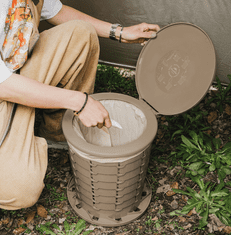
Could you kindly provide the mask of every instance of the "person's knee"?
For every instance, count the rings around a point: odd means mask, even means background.
[[[94,37],[95,37],[99,38],[98,37],[96,30],[93,26],[93,25],[87,22],[80,20],[75,20],[70,22],[74,27],[77,30],[82,34],[85,35],[85,34],[90,35]]]
[[[98,36],[96,30],[93,26],[93,25],[87,22],[79,20],[74,20],[67,23],[71,28],[72,31],[73,29],[73,34],[77,33],[76,34],[76,35],[79,39],[83,41],[83,43],[89,43],[92,48],[92,49],[99,50],[99,43]]]
[[[30,207],[34,205],[38,200],[44,187],[44,184],[42,180],[37,180],[39,179],[33,180],[29,180],[27,179],[26,181],[22,181],[15,184],[5,186],[5,189],[1,189],[0,198],[0,208],[5,209],[12,210]]]

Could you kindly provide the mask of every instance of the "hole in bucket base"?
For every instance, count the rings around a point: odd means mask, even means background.
[[[147,192],[145,191],[142,192],[142,197],[145,197],[147,194]]]
[[[94,216],[91,218],[96,221],[100,220],[99,219],[98,217]]]
[[[134,212],[139,212],[140,210],[140,209],[136,207],[134,210]]]
[[[122,221],[122,220],[123,219],[119,218],[114,219],[119,222]]]
[[[79,209],[81,209],[83,207],[79,204],[78,204],[75,206]]]

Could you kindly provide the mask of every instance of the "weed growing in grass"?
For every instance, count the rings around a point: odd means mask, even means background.
[[[47,202],[52,201],[62,201],[67,200],[67,197],[65,197],[65,193],[60,193],[56,192],[56,188],[51,186],[50,184],[46,184],[47,189],[50,190],[50,197],[47,199],[46,200]]]
[[[206,135],[201,132],[197,135],[194,131],[190,131],[189,134],[191,138],[188,138],[183,135],[181,136],[182,144],[178,147],[176,152],[172,152],[171,155],[178,159],[181,158],[181,166],[187,169],[186,176],[190,177],[201,188],[199,193],[187,186],[187,192],[176,189],[172,189],[174,192],[184,194],[193,198],[187,201],[188,205],[185,206],[181,211],[177,210],[170,213],[172,216],[177,215],[185,215],[195,207],[197,213],[199,213],[202,218],[199,223],[199,229],[203,229],[208,223],[208,218],[209,214],[215,214],[226,226],[231,226],[231,195],[228,189],[223,187],[231,182],[224,183],[224,179],[226,175],[231,174],[231,142],[227,143],[221,150],[221,139],[214,139]],[[200,178],[210,172],[215,171],[218,175],[218,177],[221,182],[212,192],[212,190],[216,184],[211,185],[211,181],[204,184],[204,181]]]
[[[145,223],[146,225],[151,226],[151,224],[155,221],[153,221],[151,216],[147,216],[147,219],[149,220],[145,221]]]
[[[154,219],[150,216],[147,216],[147,219],[149,220],[145,221],[146,226],[147,225],[150,226],[155,225],[153,226],[157,229],[161,227],[161,224],[160,224],[162,221],[162,219],[152,220]]]
[[[222,180],[227,176],[225,175],[231,174],[231,142],[227,143],[222,149],[220,149],[221,143],[221,139],[212,139],[206,135],[201,133],[198,135],[194,132],[190,130],[189,135],[192,137],[189,139],[182,135],[181,137],[183,143],[177,148],[177,152],[172,152],[171,155],[172,157],[174,155],[177,159],[181,158],[182,166],[188,169],[186,173],[187,176],[205,175],[209,172],[216,171],[220,180]]]
[[[225,225],[230,226],[231,224],[231,204],[230,202],[231,196],[228,189],[223,188],[225,184],[223,183],[220,184],[212,191],[215,185],[210,186],[211,182],[204,183],[200,176],[193,177],[193,179],[200,187],[200,192],[198,193],[194,190],[187,186],[187,192],[177,189],[172,189],[174,192],[183,194],[192,197],[187,202],[188,205],[184,206],[182,210],[177,210],[170,213],[171,216],[178,215],[185,215],[189,213],[194,207],[196,211],[202,218],[199,223],[199,229],[201,229],[208,224],[208,218],[209,214],[215,214]]]
[[[60,230],[59,226],[56,224],[51,224],[51,222],[48,222],[44,225],[37,225],[36,228],[37,231],[41,232],[41,234],[44,234],[45,231],[45,234],[56,235],[77,235],[81,233],[86,227],[85,221],[82,219],[80,219],[77,224],[75,224],[69,225],[67,221],[64,221],[64,227],[65,231],[64,232]],[[83,232],[82,235],[86,235],[90,234],[93,230],[90,230]],[[51,229],[51,225],[57,231],[56,233]]]

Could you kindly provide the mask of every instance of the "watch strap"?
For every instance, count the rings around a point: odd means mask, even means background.
[[[116,37],[116,35],[115,35],[117,27],[120,27],[118,26],[122,27],[122,25],[118,24],[117,22],[116,24],[112,24],[110,31],[109,38],[113,40],[117,40]]]

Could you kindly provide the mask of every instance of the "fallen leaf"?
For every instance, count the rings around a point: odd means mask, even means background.
[[[231,115],[231,107],[228,105],[227,104],[225,110],[226,114]]]
[[[230,234],[231,232],[231,227],[227,226],[226,226],[223,231],[228,234]]]
[[[210,234],[214,232],[213,225],[211,224],[207,224],[207,226],[209,229],[208,230]]]
[[[217,119],[218,116],[216,111],[211,112],[208,116],[208,120],[209,124],[210,124]]]
[[[59,218],[59,224],[63,224],[66,219],[67,218]]]
[[[209,215],[209,216],[212,221],[212,223],[217,225],[219,227],[224,226],[224,225],[219,219],[216,215],[212,214]]]
[[[179,185],[178,182],[174,182],[170,187],[175,189],[179,189]]]
[[[172,169],[168,172],[173,176],[174,175],[176,170],[177,170],[176,167]]]
[[[165,194],[170,197],[171,196],[175,195],[176,193],[171,190],[170,190]]]
[[[61,193],[62,192],[62,188],[60,186],[56,191],[57,193]]]
[[[214,231],[218,231],[219,229],[218,228],[214,223],[213,225],[213,229]]]
[[[69,158],[68,156],[65,156],[61,159],[60,164],[63,165],[64,165],[68,162]]]
[[[156,193],[160,193],[164,192],[164,193],[168,192],[171,188],[170,185],[164,185],[160,187],[159,187],[156,192]]]
[[[194,209],[193,207],[192,212],[193,214],[197,214],[195,207]]]
[[[187,216],[191,216],[193,214],[197,214],[197,213],[194,207],[187,215]]]
[[[176,189],[180,188],[179,187],[179,186],[178,182],[174,182],[173,185],[172,183],[170,187]],[[176,195],[174,194],[176,193],[171,190],[169,190],[166,194],[167,196],[171,196]]]
[[[176,227],[172,224],[171,223],[168,227],[171,229],[169,230],[174,230],[175,228]]]
[[[187,219],[181,216],[179,216],[179,220],[180,218],[179,222],[183,222],[183,224],[186,220]]]
[[[156,215],[153,219],[152,217],[152,221],[155,221],[159,219]]]
[[[172,205],[170,206],[174,209],[177,209],[178,207],[178,202],[175,200],[173,200],[170,205]]]
[[[21,227],[18,228],[13,230],[14,235],[15,234],[19,234],[23,233],[26,229]]]
[[[192,224],[188,224],[188,225],[183,227],[185,230],[192,227]]]
[[[37,208],[37,214],[41,217],[46,218],[48,213],[45,208],[41,205],[38,205]]]
[[[165,184],[163,183],[169,178],[166,177],[164,178],[160,180],[159,181],[160,186],[161,185]]]
[[[218,231],[220,232],[226,227],[224,226],[220,226],[219,228],[218,226]]]
[[[20,218],[21,219],[18,219],[17,227],[18,226],[19,227],[23,224],[24,224],[25,221],[24,220]]]
[[[182,200],[185,202],[189,201],[188,200],[187,196],[183,195],[182,196]]]
[[[209,135],[213,132],[210,130],[206,130],[208,131],[205,131],[203,132]]]
[[[26,224],[30,223],[34,218],[36,213],[36,211],[31,211],[27,213],[26,216],[27,220],[26,218]]]
[[[2,220],[3,225],[4,224],[8,224],[10,221],[10,219],[8,218],[4,219],[6,220]]]

